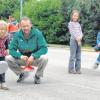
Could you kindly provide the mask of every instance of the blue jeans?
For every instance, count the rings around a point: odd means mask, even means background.
[[[94,48],[95,51],[100,51],[100,47],[97,46],[97,44]],[[99,54],[96,61],[98,63],[100,63],[100,52]]]
[[[100,52],[97,58],[97,62],[100,63]]]
[[[81,69],[81,46],[78,46],[78,44],[76,40],[72,39],[70,39],[70,55],[69,64],[68,69],[69,67],[69,71],[73,70],[77,70],[76,71]]]

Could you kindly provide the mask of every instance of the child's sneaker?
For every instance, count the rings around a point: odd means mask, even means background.
[[[76,74],[82,74],[82,73],[79,69],[78,71],[77,69]]]
[[[93,65],[93,69],[97,69],[99,65],[100,64],[96,63]]]
[[[5,90],[9,90],[9,89],[5,83],[2,83],[1,85],[1,89]]]
[[[76,71],[74,70],[69,70],[69,72],[68,70],[69,74],[76,74]]]

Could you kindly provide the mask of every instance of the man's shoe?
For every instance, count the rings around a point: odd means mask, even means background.
[[[9,89],[5,83],[2,83],[1,85],[1,89],[5,90],[9,90]]]
[[[35,75],[34,83],[36,84],[40,84],[41,82],[40,77],[39,77]]]
[[[28,77],[28,73],[22,73],[19,75],[19,79],[16,81],[19,83],[25,80],[26,77]]]
[[[93,69],[97,69],[99,66],[98,62],[97,64],[96,62],[93,66]]]

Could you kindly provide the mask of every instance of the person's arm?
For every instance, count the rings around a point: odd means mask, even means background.
[[[97,36],[97,44],[100,48],[100,31]]]
[[[8,55],[8,49],[7,51],[8,47],[8,42],[7,37],[4,45],[5,45],[5,50],[4,51],[5,55]]]
[[[6,40],[5,44],[5,48],[7,51],[8,47],[8,40]]]
[[[37,42],[38,50],[34,53],[32,53],[32,55],[34,58],[38,58],[42,55],[47,53],[47,51],[48,51],[46,42],[41,32],[38,30],[37,33]]]
[[[19,58],[23,55],[19,52],[17,52],[18,46],[18,41],[17,40],[18,38],[16,34],[18,33],[15,33],[13,38],[11,42],[10,41],[9,50],[9,54],[16,58]]]

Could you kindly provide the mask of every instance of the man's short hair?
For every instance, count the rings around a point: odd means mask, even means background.
[[[29,20],[32,25],[32,22],[29,17],[25,16],[21,18],[20,21],[21,24],[21,21],[26,20],[26,21]]]

